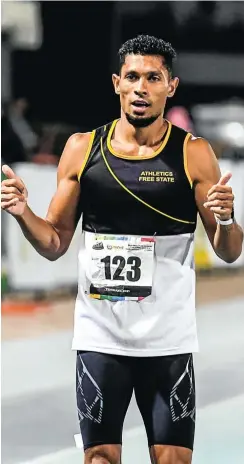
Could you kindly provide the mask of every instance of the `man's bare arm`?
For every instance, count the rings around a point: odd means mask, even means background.
[[[19,224],[25,236],[39,254],[52,261],[56,260],[66,252],[72,239],[76,226],[75,222],[77,205],[79,200],[80,188],[78,178],[78,174],[85,156],[89,142],[90,134],[74,134],[67,142],[60,160],[58,168],[58,185],[57,190],[52,199],[45,219],[38,217],[29,207],[27,203],[27,190],[22,180],[16,176],[14,172],[7,166],[3,166],[3,171],[8,178],[2,182],[2,194],[1,207],[15,217]]]
[[[216,223],[215,214],[221,220],[226,220],[231,218],[233,207],[234,197],[231,187],[226,184],[231,176],[221,177],[220,169],[215,155],[207,140],[194,138],[189,140],[187,148],[188,168],[195,190],[195,197],[197,206],[204,226],[215,253],[223,260],[228,263],[234,262],[240,255],[242,250],[243,236],[243,229],[235,222],[229,225],[221,225]]]

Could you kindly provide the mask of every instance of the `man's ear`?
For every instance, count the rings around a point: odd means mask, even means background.
[[[120,76],[116,74],[113,74],[112,76],[112,80],[114,87],[115,92],[118,96],[120,93]]]
[[[168,97],[171,98],[173,97],[179,84],[179,79],[180,78],[176,77],[172,79],[171,79],[169,83],[168,90]]]

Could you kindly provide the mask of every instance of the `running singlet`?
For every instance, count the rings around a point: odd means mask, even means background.
[[[73,349],[134,356],[158,356],[198,351],[195,314],[195,277],[193,253],[193,243],[197,212],[191,180],[188,172],[186,152],[188,139],[191,135],[170,123],[159,149],[151,155],[141,156],[126,156],[115,152],[111,145],[111,139],[117,120],[93,131],[87,153],[79,175],[81,195],[77,215],[82,214],[82,234],[80,242],[79,259],[78,294],[76,298]]]

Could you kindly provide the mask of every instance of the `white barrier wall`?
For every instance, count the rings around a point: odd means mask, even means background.
[[[8,261],[8,272],[9,282],[12,288],[17,289],[34,289],[39,290],[43,289],[47,290],[64,286],[76,285],[77,281],[77,252],[80,233],[81,235],[81,223],[79,223],[70,247],[67,253],[61,258],[54,262],[50,262],[39,255],[23,236],[17,223],[11,216],[6,214],[5,216],[6,224],[6,242]],[[43,166],[25,163],[15,164],[13,168],[26,184],[29,194],[29,204],[36,214],[42,217],[45,217],[50,201],[56,189],[56,167],[48,166]],[[244,266],[244,253],[235,263],[228,265],[219,259],[213,251],[200,221],[197,227],[195,245],[196,268],[211,268],[229,266],[235,267]],[[232,172],[233,176],[229,184],[233,187],[235,197],[235,212],[236,218],[240,224],[244,227],[244,162],[232,162],[228,160],[221,160],[220,165],[222,173],[228,170]]]
[[[57,261],[51,262],[40,256],[24,237],[17,222],[11,216],[6,214],[6,244],[8,260],[8,277],[11,287],[15,289],[51,289],[64,286],[74,285],[77,281],[77,245],[80,231],[82,230],[78,227],[68,252]],[[25,163],[19,163],[12,167],[17,175],[21,177],[27,186],[29,196],[28,201],[29,205],[38,216],[45,217],[50,201],[56,189],[56,167],[50,166]]]

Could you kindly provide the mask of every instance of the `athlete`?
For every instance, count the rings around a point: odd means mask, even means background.
[[[88,133],[72,135],[67,141],[58,168],[58,186],[45,219],[39,217],[29,208],[27,190],[23,181],[7,165],[2,167],[7,179],[2,182],[2,208],[16,218],[26,238],[41,255],[54,262],[67,251],[79,219],[82,213],[82,235],[80,240],[78,290],[75,311],[73,349],[77,351],[77,406],[86,464],[119,464],[121,460],[122,426],[133,390],[146,428],[151,462],[159,464],[191,464],[195,426],[195,391],[192,353],[198,350],[195,314],[195,278],[193,252],[194,234],[198,212],[214,251],[225,262],[232,263],[241,255],[243,231],[234,218],[232,189],[228,184],[231,173],[221,176],[219,167],[211,146],[205,139],[194,137],[163,118],[166,100],[174,95],[180,80],[172,74],[172,64],[176,54],[170,43],[154,37],[143,35],[127,41],[119,50],[120,72],[112,76],[115,92],[120,96],[121,118]]]

